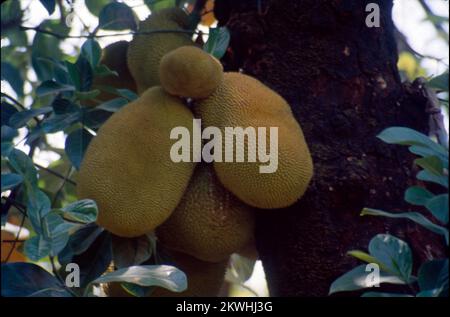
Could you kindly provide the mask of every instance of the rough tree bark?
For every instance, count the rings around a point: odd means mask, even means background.
[[[392,211],[407,210],[408,206],[403,203],[403,192],[413,182],[416,171],[411,157],[403,147],[384,144],[375,136],[389,126],[408,126],[423,132],[427,132],[425,103],[413,85],[402,85],[396,66],[397,51],[393,34],[394,28],[391,16],[392,0],[367,1],[359,0],[250,0],[246,1],[216,0],[215,13],[220,25],[226,25],[232,34],[230,48],[224,60],[226,70],[241,70],[259,79],[284,97],[290,104],[295,116],[302,127],[313,156],[315,167],[315,176],[306,194],[299,202],[287,209],[258,212],[256,233],[257,247],[265,269],[272,296],[326,296],[331,282],[357,264],[344,254],[351,249],[366,249],[369,240],[374,234],[388,232],[405,239],[415,246],[414,252],[420,258],[430,257],[429,245],[433,238],[405,220],[389,221],[375,217],[359,217],[362,207],[370,207]],[[368,2],[377,2],[381,10],[381,28],[368,28],[365,24],[366,15],[365,8]]]

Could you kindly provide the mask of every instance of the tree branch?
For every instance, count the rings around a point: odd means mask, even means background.
[[[95,34],[75,35],[65,35],[45,29],[38,27],[34,27],[20,26],[20,30],[30,30],[53,36],[59,39],[76,38],[97,38],[110,37],[128,35],[148,35],[160,33],[177,33],[194,34],[198,32],[191,30],[163,30],[165,29],[148,31],[134,32],[125,33],[105,34],[99,35]]]
[[[38,168],[47,172],[63,180],[64,180],[72,185],[76,186],[78,184],[72,180],[67,178],[63,175],[51,169],[45,167],[37,163],[34,163],[34,165]]]

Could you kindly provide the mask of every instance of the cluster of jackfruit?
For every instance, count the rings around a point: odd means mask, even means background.
[[[231,253],[240,252],[254,255],[254,208],[270,209],[286,207],[292,204],[304,194],[313,173],[311,157],[301,129],[283,98],[254,78],[238,73],[224,73],[220,62],[193,44],[190,36],[183,32],[187,25],[187,15],[180,9],[166,9],[151,15],[139,28],[150,33],[136,35],[128,47],[127,56],[128,67],[141,96],[115,113],[100,129],[86,151],[80,170],[77,187],[79,198],[95,199],[99,208],[98,224],[121,237],[135,237],[154,231],[160,243],[175,253],[175,264],[188,275],[188,290],[181,296],[216,296],[222,285],[227,262]],[[278,127],[278,170],[271,174],[260,174],[258,162],[233,163],[221,162],[212,163],[172,162],[169,152],[174,141],[169,138],[172,129],[180,126],[188,128],[192,134],[193,118],[200,118],[205,127],[214,126],[222,130],[226,127]],[[157,289],[151,296],[168,296],[177,294]],[[151,30],[172,29],[180,31],[175,33],[152,33]],[[190,98],[195,102],[191,110],[183,98]],[[112,284],[108,294],[118,295]]]

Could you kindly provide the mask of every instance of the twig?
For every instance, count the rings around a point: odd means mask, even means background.
[[[19,239],[20,234],[24,225],[25,219],[26,218],[24,214],[22,217],[22,218],[19,229],[17,233],[16,237],[7,256],[5,260],[6,264],[8,262],[14,250]]]
[[[13,102],[16,105],[23,110],[28,110],[27,108],[14,98],[11,96],[3,92],[1,92],[1,96],[6,98]]]
[[[77,35],[65,35],[54,32],[49,30],[43,29],[39,27],[34,27],[20,26],[20,29],[25,30],[31,30],[53,36],[59,39],[74,38],[96,38],[109,37],[129,35],[148,35],[160,33],[177,33],[194,34],[198,32],[191,30],[163,30],[165,29],[148,31],[133,32],[125,33],[105,34],[99,35],[95,34]]]
[[[428,5],[424,0],[419,0],[419,2],[423,9],[429,17],[431,14],[432,16],[436,16],[429,6]],[[430,20],[430,21],[435,27],[441,35],[446,34],[448,34],[447,33],[444,28],[440,22]],[[443,37],[447,40],[448,43],[448,41],[447,37]]]
[[[17,100],[11,96],[5,93],[1,92],[1,96],[10,100],[11,101],[22,110],[24,111],[29,110],[22,104]],[[40,120],[36,117],[33,117],[33,118],[39,126],[40,123]]]
[[[45,167],[37,163],[34,163],[34,165],[38,168],[47,172],[55,176],[64,180],[72,185],[76,186],[78,184],[72,180],[68,178],[67,178],[63,175],[51,169]]]

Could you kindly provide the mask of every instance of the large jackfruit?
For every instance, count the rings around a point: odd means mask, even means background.
[[[261,173],[259,167],[268,164],[259,162],[257,157],[256,162],[250,162],[246,156],[245,162],[218,162],[214,162],[214,167],[219,179],[224,186],[244,202],[252,206],[269,209],[287,207],[299,199],[304,193],[312,177],[313,171],[312,159],[301,128],[293,116],[290,108],[286,101],[275,92],[257,80],[249,76],[238,73],[225,73],[223,82],[210,97],[197,103],[195,109],[196,115],[200,116],[204,125],[218,127],[225,135],[225,127],[253,127],[258,134],[258,127],[266,127],[266,149],[269,149],[269,135],[270,127],[278,127],[278,169],[273,173]],[[236,139],[226,138],[222,145],[222,158],[224,161],[225,144]],[[248,138],[244,138],[245,149],[244,153],[248,153]],[[261,144],[256,144],[256,152],[259,152],[257,147]],[[236,144],[236,146],[243,146],[243,144]]]
[[[127,60],[130,71],[137,84],[138,93],[141,94],[146,89],[160,84],[159,73],[159,67],[162,57],[167,53],[179,47],[189,45],[194,45],[190,35],[186,30],[189,25],[188,15],[181,8],[171,8],[158,11],[152,14],[145,20],[140,22],[138,33],[156,32],[150,34],[136,34],[130,43]],[[163,32],[157,32],[155,31],[165,31]]]
[[[182,97],[187,97],[197,99],[205,98],[212,94],[215,89],[219,86],[223,78],[223,68],[220,62],[215,58],[201,49],[193,46],[184,46],[170,52],[163,57],[160,64],[160,76],[161,84],[166,91],[174,95]]]
[[[205,262],[185,254],[177,252],[172,252],[173,261],[167,262],[164,264],[176,266],[186,274],[188,283],[188,288],[184,291],[179,293],[173,292],[163,288],[157,287],[146,296],[149,297],[214,297],[218,295],[223,283],[228,260],[216,263]],[[103,285],[103,290],[108,297],[132,297],[119,283],[109,283]]]
[[[186,253],[204,261],[217,262],[225,260],[233,253],[242,249],[252,241],[254,232],[254,217],[252,208],[242,203],[224,188],[217,180],[212,165],[198,165],[187,189],[180,203],[169,219],[156,229],[156,233],[158,238],[164,246],[170,249]]]
[[[99,206],[98,224],[115,234],[124,237],[135,237],[150,232],[168,218],[179,202],[194,170],[194,163],[174,163],[170,157],[171,141],[169,137],[172,129],[179,126],[191,128],[193,116],[189,109],[178,99],[166,93],[159,87],[155,87],[145,92],[142,96],[117,112],[102,126],[88,147],[79,172],[77,189],[79,198],[89,198],[95,200]]]
[[[102,55],[100,63],[106,65],[109,69],[117,72],[118,76],[113,75],[109,75],[101,77],[95,77],[93,82],[92,89],[98,89],[102,92],[94,98],[100,102],[104,102],[119,97],[115,94],[105,91],[104,86],[110,86],[116,89],[128,89],[134,92],[137,90],[135,82],[128,68],[127,61],[127,51],[129,43],[126,41],[119,41],[106,46],[102,51]],[[85,104],[88,106],[94,106],[98,104],[89,101]]]

